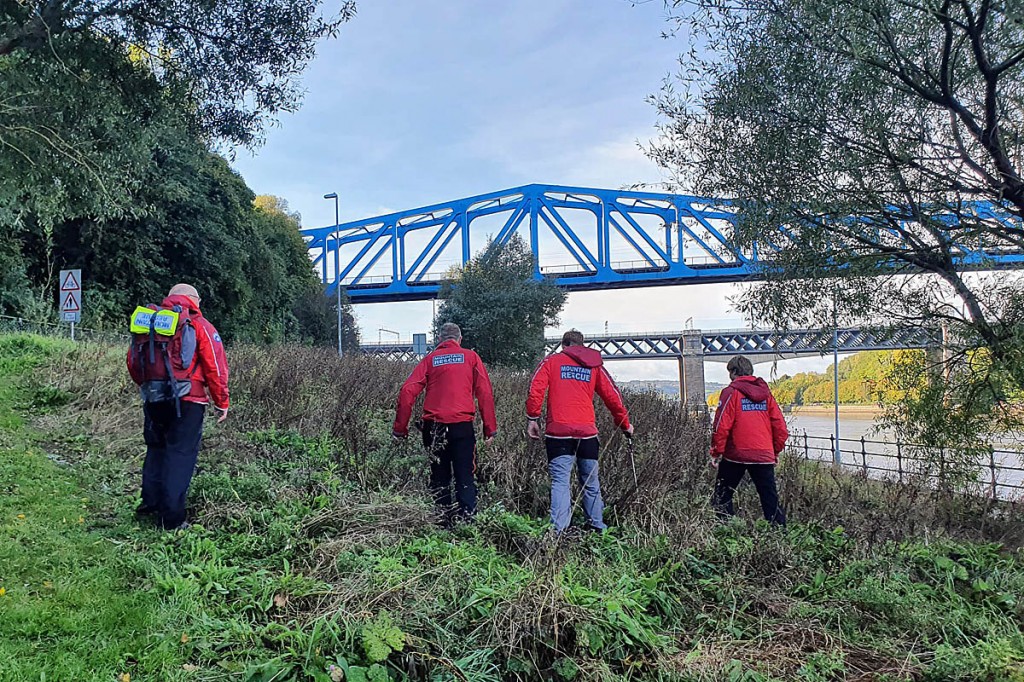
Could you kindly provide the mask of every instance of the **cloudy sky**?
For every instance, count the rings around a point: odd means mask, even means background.
[[[267,144],[254,153],[241,152],[234,164],[255,191],[285,197],[309,228],[334,224],[334,206],[321,196],[337,191],[342,222],[535,182],[609,188],[641,182],[657,183],[663,176],[639,149],[655,135],[656,113],[646,100],[672,71],[687,41],[660,37],[667,26],[661,0],[517,0],[511,3],[476,0],[359,0],[357,17],[343,28],[338,39],[324,44],[303,78],[307,94],[302,108],[269,131]],[[618,331],[683,329],[687,321],[699,329],[740,328],[745,324],[727,300],[743,292],[726,284],[571,294],[561,322],[590,333]],[[365,341],[394,338],[381,327],[408,338],[430,326],[431,303],[360,305],[356,311]],[[621,379],[677,377],[674,361],[628,361],[612,366]],[[828,359],[780,362],[778,373],[824,368]],[[708,364],[708,380],[725,380],[721,366]]]

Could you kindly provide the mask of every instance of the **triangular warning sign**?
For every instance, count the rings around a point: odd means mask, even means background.
[[[61,286],[61,291],[72,291],[81,289],[80,285],[76,279],[73,271],[69,271]]]
[[[62,308],[62,312],[79,312],[80,308],[78,300],[73,293],[68,293],[68,294],[64,301]]]

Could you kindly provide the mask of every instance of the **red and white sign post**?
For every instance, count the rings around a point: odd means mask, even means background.
[[[81,316],[82,286],[81,269],[60,271],[58,298],[60,306],[62,321],[71,323],[71,340],[75,339],[75,324],[79,322]]]

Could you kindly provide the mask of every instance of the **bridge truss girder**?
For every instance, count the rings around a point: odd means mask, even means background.
[[[736,214],[732,201],[677,194],[533,184],[327,227],[301,230],[315,267],[331,295],[340,281],[354,303],[435,299],[451,267],[461,267],[484,246],[488,236],[503,244],[517,234],[522,235],[537,258],[535,278],[550,277],[569,292],[644,286],[743,281],[763,277],[761,254],[779,250],[792,233],[781,225],[776,238],[741,250],[733,244]],[[955,247],[957,265],[966,268],[1024,267],[1024,252],[1003,250],[989,252],[977,247]],[[979,201],[972,209],[986,220],[1006,220],[988,204]]]
[[[739,330],[704,332],[697,330],[672,332],[615,334],[584,337],[588,346],[599,351],[606,360],[632,360],[682,357],[686,355],[713,361],[723,362],[736,355],[745,355],[756,361],[829,354],[833,352],[833,332],[829,330]],[[942,345],[941,332],[918,328],[886,329],[838,329],[838,352],[844,354],[868,351],[935,348]],[[364,353],[405,361],[418,360],[411,344],[368,344],[361,347]],[[560,337],[546,338],[546,353],[556,352],[560,345]],[[699,336],[701,345],[686,344],[685,339]]]

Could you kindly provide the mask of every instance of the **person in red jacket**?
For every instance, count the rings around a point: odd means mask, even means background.
[[[593,397],[596,392],[613,416],[616,426],[632,437],[633,427],[619,391],[605,368],[599,352],[584,346],[583,334],[576,330],[569,330],[562,337],[562,352],[550,355],[541,362],[532,379],[526,406],[528,420],[527,435],[536,441],[541,438],[540,419],[542,406],[547,393],[547,411],[545,442],[551,478],[551,520],[556,532],[561,532],[569,526],[572,516],[570,486],[573,462],[583,489],[582,504],[590,530],[604,530],[602,501],[598,473],[599,444]]]
[[[734,516],[733,495],[745,473],[749,473],[758,492],[764,517],[773,524],[786,525],[786,516],[779,502],[775,477],[775,466],[788,438],[788,431],[784,417],[764,379],[753,376],[753,365],[746,357],[736,356],[726,365],[732,382],[722,392],[714,420],[711,450],[712,463],[718,469],[712,505],[721,517]]]
[[[451,483],[454,472],[456,498],[458,505],[457,518],[466,519],[475,513],[477,493],[474,477],[476,436],[474,431],[475,397],[482,415],[485,442],[491,441],[497,432],[497,427],[492,386],[484,364],[475,351],[461,348],[462,332],[455,323],[445,323],[439,330],[439,345],[420,362],[401,388],[393,430],[394,438],[407,438],[410,417],[415,400],[425,388],[422,434],[424,446],[431,452],[430,484],[436,504],[447,515],[452,507]]]
[[[202,434],[205,410],[212,400],[218,423],[225,421],[229,406],[228,365],[221,337],[214,326],[201,314],[199,293],[192,285],[176,284],[160,306],[167,309],[178,305],[189,318],[195,329],[195,364],[191,376],[191,391],[179,401],[169,400],[144,403],[144,439],[147,449],[142,472],[141,505],[136,509],[139,515],[156,515],[164,529],[180,529],[189,527],[186,518],[186,498],[198,457]],[[143,383],[142,371],[130,349],[127,360],[129,372],[138,385]]]

